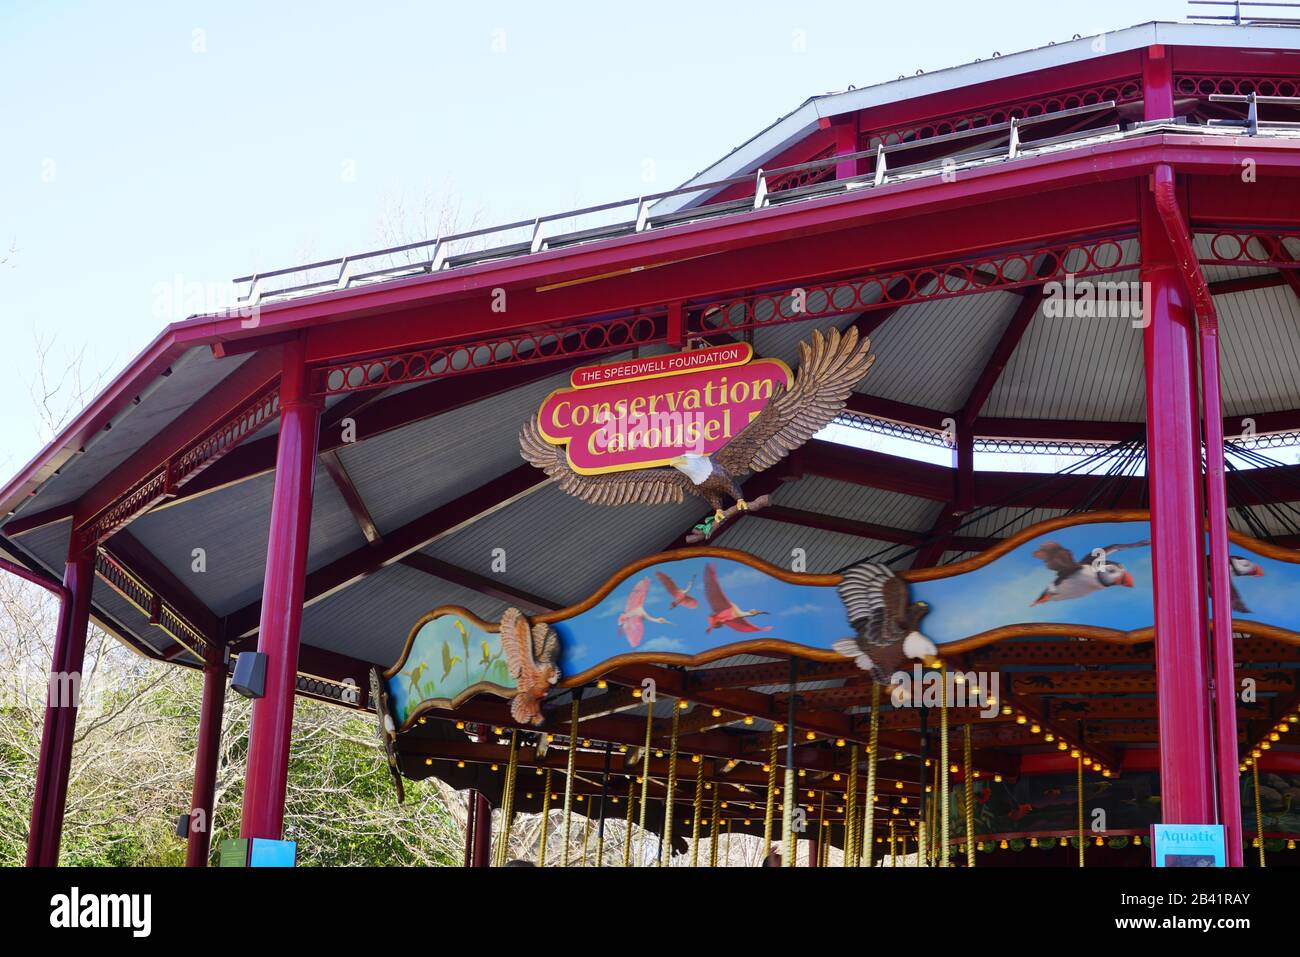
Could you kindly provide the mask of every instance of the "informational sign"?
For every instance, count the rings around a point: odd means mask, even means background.
[[[581,474],[597,474],[667,465],[682,454],[710,455],[727,445],[764,406],[777,386],[788,388],[794,380],[788,365],[776,359],[753,360],[752,348],[746,343],[734,344],[579,368],[572,373],[571,386],[555,391],[542,402],[538,417],[539,432],[548,444],[566,446],[569,466]]]
[[[1189,825],[1153,824],[1151,840],[1154,867],[1226,867],[1225,831],[1223,825]]]

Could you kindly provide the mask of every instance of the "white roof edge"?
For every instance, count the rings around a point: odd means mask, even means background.
[[[1282,28],[1190,23],[1150,22],[1111,32],[1076,39],[855,89],[813,97],[681,185],[721,180],[754,169],[817,127],[818,120],[885,104],[1072,63],[1099,55],[1113,55],[1157,44],[1167,45],[1300,50],[1300,30]],[[666,198],[655,206],[656,213],[673,212],[705,198],[697,193]],[[1099,39],[1105,44],[1099,50],[1096,45]]]

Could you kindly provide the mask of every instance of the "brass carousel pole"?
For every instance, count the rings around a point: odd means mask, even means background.
[[[764,822],[763,847],[763,854],[765,858],[772,848],[772,838],[777,776],[777,769],[779,749],[779,738],[775,723],[773,723],[771,734],[770,754],[767,769],[768,775]]]
[[[564,802],[563,846],[562,855],[562,865],[568,867],[571,855],[571,822],[576,753],[579,737],[579,696],[575,693],[571,708],[571,727],[566,769],[566,784]]]
[[[693,805],[692,838],[691,867],[698,867],[699,857],[700,827],[701,817],[703,786],[704,758],[701,754],[697,763],[697,777]]]
[[[551,796],[552,770],[548,767],[545,772],[544,783],[544,792],[541,816],[542,816],[538,866],[543,868],[546,864],[547,845],[549,830],[549,817]]]
[[[1266,860],[1264,844],[1264,834],[1259,776],[1259,759],[1255,757],[1252,761],[1253,786],[1256,823],[1256,840],[1258,847],[1259,864],[1261,868],[1266,867]]]
[[[502,831],[497,853],[497,866],[504,866],[508,859],[509,843],[513,814],[514,797],[517,777],[518,730],[512,728],[509,745],[510,750],[503,792],[502,815]]]
[[[669,866],[672,855],[672,845],[674,805],[677,771],[680,706],[674,703],[671,727],[670,748],[663,824],[661,834],[662,849],[661,866]]]
[[[866,866],[871,867],[873,863],[874,804],[876,795],[879,725],[880,687],[878,683],[873,682],[869,740],[867,755],[867,778],[863,824],[862,844]],[[892,853],[892,821],[891,823],[891,855]]]
[[[895,828],[895,823],[891,817],[889,824],[889,847],[890,865],[892,869],[897,866],[896,859]]]
[[[964,812],[965,846],[967,867],[976,867],[976,854],[973,835],[974,774],[972,757],[971,726],[968,722],[963,728],[964,736],[963,746]]]
[[[855,819],[857,806],[858,764],[859,745],[855,741],[851,745],[846,795],[843,842],[844,848],[842,867],[856,866],[856,834]]]
[[[827,842],[829,837],[826,825],[826,792],[824,788],[821,793],[816,830],[817,837],[816,848],[817,861],[813,862],[810,858],[810,866],[822,866],[824,846]]]
[[[928,841],[926,827],[929,803],[926,798],[926,762],[928,754],[927,709],[922,705],[919,716],[920,728],[920,749],[918,783],[919,781],[919,793],[918,798],[920,805],[917,821],[917,866],[926,866],[926,850]]]
[[[789,677],[788,712],[786,730],[786,766],[784,779],[783,808],[783,843],[785,850],[785,859],[782,866],[793,867],[795,863],[794,807],[796,784],[796,773],[794,765],[794,744],[796,704],[795,695],[797,684],[797,659],[790,657]]]
[[[624,850],[623,855],[623,867],[630,867],[633,819],[635,800],[635,776],[630,776],[629,781],[627,799],[628,806],[626,814]]]
[[[646,702],[647,711],[645,741],[642,762],[642,779],[641,802],[639,818],[639,826],[643,842],[646,828],[646,818],[648,802],[648,791],[650,780],[651,747],[653,726],[653,710],[654,698],[650,697]]]
[[[720,788],[717,782],[713,782],[710,818],[710,844],[709,867],[717,867],[718,851],[719,823],[718,819],[719,809],[719,794]]]
[[[606,811],[609,798],[610,772],[612,752],[612,742],[606,742],[599,815],[595,863],[597,867],[603,866],[603,859]]]
[[[1078,850],[1078,866],[1082,869],[1085,865],[1084,812],[1083,774],[1082,754],[1080,750],[1076,759],[1077,771],[1077,828]]]
[[[944,667],[940,672],[940,762],[939,775],[941,782],[939,807],[937,811],[941,816],[938,835],[939,851],[939,867],[949,867],[950,811],[951,787],[951,769],[949,763],[949,732],[947,698],[947,671]]]

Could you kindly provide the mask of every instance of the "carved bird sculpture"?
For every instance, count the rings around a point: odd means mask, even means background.
[[[511,715],[522,724],[541,725],[544,720],[539,703],[560,677],[558,664],[560,648],[559,638],[555,631],[542,622],[531,626],[522,612],[514,608],[508,608],[503,612],[499,628],[501,642],[511,677],[515,680],[517,692],[511,702]]]
[[[925,659],[937,656],[937,649],[933,642],[920,631],[920,622],[929,610],[928,603],[910,600],[908,585],[886,566],[867,562],[845,571],[837,589],[856,635],[835,642],[832,646],[839,653],[853,659],[860,668],[871,672],[876,682],[887,687],[892,683],[892,677],[906,658]]]
[[[740,510],[747,508],[738,480],[742,475],[770,468],[832,421],[841,411],[852,391],[874,362],[869,339],[860,340],[855,326],[843,334],[834,328],[826,335],[815,331],[811,343],[800,343],[800,364],[791,388],[777,387],[761,411],[727,444],[711,455],[685,454],[670,460],[671,468],[645,468],[590,475],[574,472],[567,460],[565,449],[543,440],[535,415],[520,433],[521,456],[557,482],[562,490],[585,501],[605,505],[681,503],[687,493],[704,498],[714,510],[712,530],[725,520],[723,502],[729,496]]]

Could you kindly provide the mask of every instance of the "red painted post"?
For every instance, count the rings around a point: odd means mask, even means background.
[[[215,792],[227,674],[224,651],[221,646],[210,644],[203,670],[203,693],[199,723],[186,858],[186,867],[205,867],[208,863],[213,822]]]
[[[855,113],[845,117],[839,117],[833,123],[833,130],[835,138],[835,156],[840,157],[849,156],[859,151],[859,115]],[[858,175],[861,166],[860,159],[839,159],[835,168],[835,179],[848,179]]]
[[[490,853],[492,829],[492,809],[485,795],[475,790],[473,796],[475,819],[473,852],[471,866],[485,868],[490,866]]]
[[[94,580],[94,557],[92,553],[69,557],[65,567],[64,587],[66,596],[61,604],[58,631],[52,658],[46,710],[39,757],[27,856],[27,866],[57,866],[80,692],[80,683],[89,618],[91,594]]]
[[[258,644],[258,651],[267,655],[265,694],[253,704],[241,837],[281,840],[299,647],[299,639],[316,464],[316,445],[321,403],[310,394],[302,339],[285,344],[280,387],[280,428]]]
[[[1200,496],[1200,442],[1195,360],[1195,331],[1190,299],[1152,195],[1144,190],[1141,225],[1141,278],[1146,290],[1144,342],[1147,427],[1147,471],[1150,494],[1156,673],[1163,822],[1201,824],[1216,822],[1206,669],[1204,537]]]

